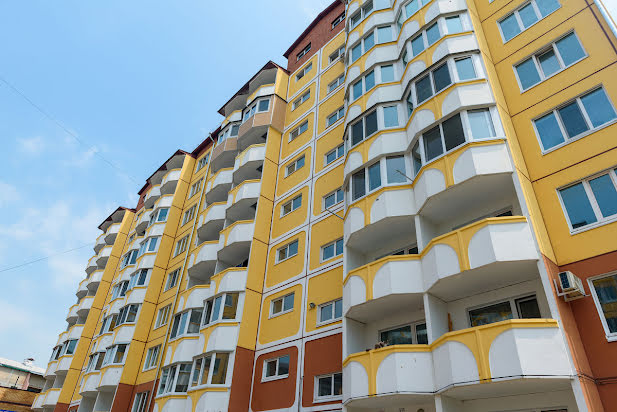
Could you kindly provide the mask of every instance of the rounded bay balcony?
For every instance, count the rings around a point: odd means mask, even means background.
[[[233,168],[226,168],[218,171],[214,176],[209,179],[206,189],[205,199],[208,204],[225,201],[227,197],[227,194],[231,187],[232,183]]]
[[[45,398],[46,392],[41,392],[35,396],[35,399],[32,405],[32,409],[35,410],[42,410],[43,406],[43,402]]]
[[[250,220],[254,219],[256,211],[256,206],[260,195],[261,187],[261,180],[247,180],[235,187],[229,192],[227,202],[226,217],[231,223],[239,220]]]
[[[96,292],[101,281],[102,280],[103,270],[98,270],[90,274],[90,275],[87,279],[86,286],[87,290],[92,294]]]
[[[53,361],[49,362],[45,372],[44,373],[44,377],[47,379],[51,378],[52,380],[55,376],[55,373],[57,369],[58,364],[58,360]]]
[[[147,209],[151,209],[160,196],[161,196],[160,185],[157,184],[152,186],[147,193],[144,199],[144,208]]]
[[[96,396],[98,393],[97,387],[99,386],[100,378],[100,374],[99,370],[94,372],[91,372],[84,374],[83,380],[79,390],[80,395],[85,396]]]
[[[120,229],[121,224],[119,223],[114,223],[109,226],[105,233],[105,241],[107,245],[113,245],[118,234]]]
[[[142,234],[146,229],[148,227],[152,210],[144,210],[140,217],[139,218],[137,223],[135,229],[137,233]]]
[[[229,168],[233,166],[234,160],[238,150],[237,137],[227,137],[223,142],[217,142],[217,146],[212,149],[211,162],[211,168],[214,173],[218,172],[221,168]]]
[[[111,254],[112,248],[114,247],[107,245],[109,246],[106,246],[102,249],[101,250],[97,256],[96,262],[98,267],[98,269],[104,269]]]
[[[266,150],[265,142],[262,144],[255,144],[248,147],[236,157],[233,170],[233,183],[236,185],[246,180],[258,179],[261,177],[263,164],[265,158]]]
[[[429,345],[395,345],[350,355],[343,361],[343,402],[347,407],[374,408],[387,402],[393,407],[420,403],[439,393],[458,399],[464,399],[470,396],[488,396],[498,388],[502,396],[518,394],[522,391],[539,392],[570,388],[570,380],[574,375],[557,321],[550,319],[514,319],[447,333]]]
[[[85,296],[87,297],[82,298],[79,303],[76,311],[77,315],[82,317],[86,317],[88,313],[92,306],[94,300],[94,296]]]
[[[95,254],[98,254],[101,249],[107,244],[105,238],[106,234],[104,233],[102,233],[102,234],[98,236],[96,241],[94,247],[93,247]]]
[[[379,312],[401,310],[420,294],[427,292],[445,301],[451,301],[460,297],[495,289],[537,277],[538,254],[529,225],[524,217],[517,216],[485,219],[435,238],[418,254],[385,257],[350,271],[343,282],[343,310],[347,317],[362,322],[368,321]]]
[[[84,279],[80,282],[78,289],[76,293],[77,298],[80,299],[87,295],[88,291],[87,287],[88,279],[88,278]]]
[[[123,365],[111,365],[101,368],[101,376],[100,381],[97,387],[98,391],[108,391],[115,390],[120,380],[122,373],[123,369]]]
[[[65,375],[68,371],[70,369],[71,363],[73,359],[73,355],[62,355],[58,360],[56,369],[55,374],[58,375]]]
[[[53,407],[57,404],[61,390],[61,388],[51,388],[45,393],[45,397],[42,403],[42,407],[45,408],[49,407]]]
[[[98,255],[94,255],[96,256],[91,257],[88,262],[85,270],[88,275],[89,275],[93,272],[98,269],[98,266],[96,262],[97,260]]]
[[[77,321],[78,316],[77,314],[78,304],[75,304],[69,308],[68,314],[66,320],[71,324],[75,324],[73,323]]]
[[[211,241],[215,240],[218,241],[219,233],[223,228],[225,219],[225,215],[227,206],[227,202],[217,202],[209,205],[201,216],[200,215],[197,231],[198,236],[201,241]]]
[[[253,221],[238,221],[220,231],[218,259],[231,266],[235,266],[248,259],[251,243],[253,239],[255,225]]]
[[[162,179],[160,190],[161,195],[168,195],[174,193],[181,173],[181,169],[179,168],[177,169],[169,170]]]
[[[191,254],[189,259],[188,274],[190,277],[193,284],[198,282],[201,284],[208,283],[215,270],[218,252],[219,250],[219,241],[217,240],[204,242]]]

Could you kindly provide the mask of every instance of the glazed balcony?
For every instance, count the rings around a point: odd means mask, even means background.
[[[388,256],[350,271],[344,280],[343,297],[343,310],[347,317],[363,322],[374,320],[386,313],[403,309],[415,300],[422,301],[422,294],[428,292],[445,301],[451,301],[458,298],[506,286],[537,277],[537,261],[539,257],[529,225],[523,216],[487,218],[433,239],[419,255]]]
[[[86,317],[88,313],[92,306],[94,300],[94,296],[87,296],[83,298],[82,298],[79,303],[77,309],[77,315],[82,317]]]
[[[160,185],[153,185],[149,190],[146,195],[144,199],[144,208],[149,209],[151,209],[154,205],[154,204],[158,199],[161,195]]]
[[[236,157],[233,170],[233,183],[236,185],[246,180],[261,179],[263,163],[265,158],[266,150],[265,144],[255,144],[248,147]]]
[[[274,85],[265,85],[256,91],[255,97],[265,96],[271,94],[269,98],[269,106],[267,111],[257,112],[240,125],[238,139],[238,149],[243,150],[251,145],[264,143],[267,137],[268,129],[272,127],[280,131],[283,130],[286,108],[285,102],[274,94]],[[254,97],[249,97],[249,101],[254,102]]]
[[[223,229],[220,233],[218,259],[231,266],[235,266],[248,258],[251,244],[253,238],[255,225],[253,221],[238,221]]]
[[[104,269],[110,256],[111,256],[112,246],[105,246],[99,253],[97,256],[96,263],[97,263],[98,269]]]
[[[212,151],[211,160],[211,164],[212,172],[216,173],[223,168],[228,168],[233,166],[234,160],[238,150],[237,137],[227,137],[224,141],[217,143],[216,147]]]
[[[209,179],[206,190],[206,194],[205,196],[207,204],[215,203],[225,201],[227,198],[227,194],[230,189],[232,184],[233,168],[226,168],[218,171],[214,176]]]
[[[223,228],[225,219],[225,215],[227,206],[227,202],[216,202],[218,203],[213,203],[208,206],[203,214],[200,218],[200,223],[197,229],[197,233],[200,241],[210,241],[214,240],[218,241],[219,233]]]
[[[162,179],[160,187],[160,191],[161,195],[169,195],[174,193],[181,173],[181,169],[179,168],[177,169],[169,170]]]
[[[349,355],[343,362],[343,402],[347,407],[376,408],[387,403],[393,407],[405,406],[431,399],[437,393],[461,399],[487,396],[499,388],[500,395],[504,396],[527,392],[537,393],[570,388],[570,380],[573,375],[563,338],[556,319],[514,319],[447,333],[429,345],[395,345]]]
[[[41,404],[43,408],[52,407],[53,407],[57,404],[61,390],[61,388],[52,388],[45,392],[45,397]]]
[[[138,234],[143,234],[147,227],[148,227],[152,210],[144,210],[137,222],[135,229]]]
[[[255,216],[257,203],[260,195],[261,187],[261,180],[247,180],[235,187],[229,192],[227,202],[226,217],[230,223],[240,220],[253,220]]]
[[[208,283],[215,270],[217,258],[217,254],[219,250],[219,240],[214,240],[212,241],[203,242],[195,251],[191,256],[189,260],[189,264],[188,273],[193,283],[199,283],[201,284]]]
[[[98,257],[98,255],[94,255],[96,256],[91,257],[88,262],[85,270],[88,275],[89,275],[96,270],[98,270],[98,266],[96,262]]]

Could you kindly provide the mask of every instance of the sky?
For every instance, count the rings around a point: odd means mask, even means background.
[[[177,149],[191,151],[223,120],[216,111],[270,59],[285,67],[284,51],[331,0],[198,1],[126,0],[85,1],[81,0],[0,0],[0,77],[14,86],[24,98],[0,80],[0,153],[5,166],[0,169],[0,351],[0,356],[20,361],[33,356],[37,365],[45,368],[59,334],[66,329],[68,308],[77,302],[75,293],[89,258],[93,255],[92,245],[100,232],[96,227],[118,206],[134,207],[145,180]],[[8,268],[51,255],[48,259],[14,269]],[[56,253],[87,245],[71,253]],[[55,122],[44,116],[35,106],[51,116]]]
[[[66,329],[67,309],[76,302],[75,290],[85,275],[85,264],[93,254],[92,245],[100,232],[96,227],[118,206],[135,207],[138,191],[149,176],[177,149],[193,150],[222,119],[216,112],[268,59],[287,66],[282,54],[330,0],[290,0],[228,1],[194,0],[169,1],[155,0],[54,0],[0,0],[0,77],[16,87],[18,93],[0,80],[0,152],[4,165],[0,172],[0,356],[20,361],[32,356],[38,366],[45,367],[59,333]],[[607,0],[607,7],[617,16],[617,0]],[[13,269],[9,268],[46,256],[50,258]],[[71,253],[57,253],[87,245]],[[37,107],[55,119],[50,121]]]

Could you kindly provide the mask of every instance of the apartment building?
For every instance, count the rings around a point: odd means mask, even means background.
[[[120,208],[106,219],[67,319],[68,329],[60,335],[45,374],[47,384],[33,405],[36,410],[92,412],[113,411],[380,411],[384,412],[609,411],[617,404],[617,224],[617,145],[615,140],[617,43],[614,26],[597,0],[355,0],[330,4],[286,50],[287,68],[268,62],[221,107],[222,124],[191,152],[177,151],[148,178],[134,209]]]

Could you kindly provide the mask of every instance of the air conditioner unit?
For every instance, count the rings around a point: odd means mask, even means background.
[[[557,274],[557,280],[555,280],[555,285],[559,296],[563,296],[566,301],[568,301],[580,298],[586,296],[585,293],[583,283],[581,279],[569,271],[564,271]],[[559,285],[556,283],[559,282]]]

